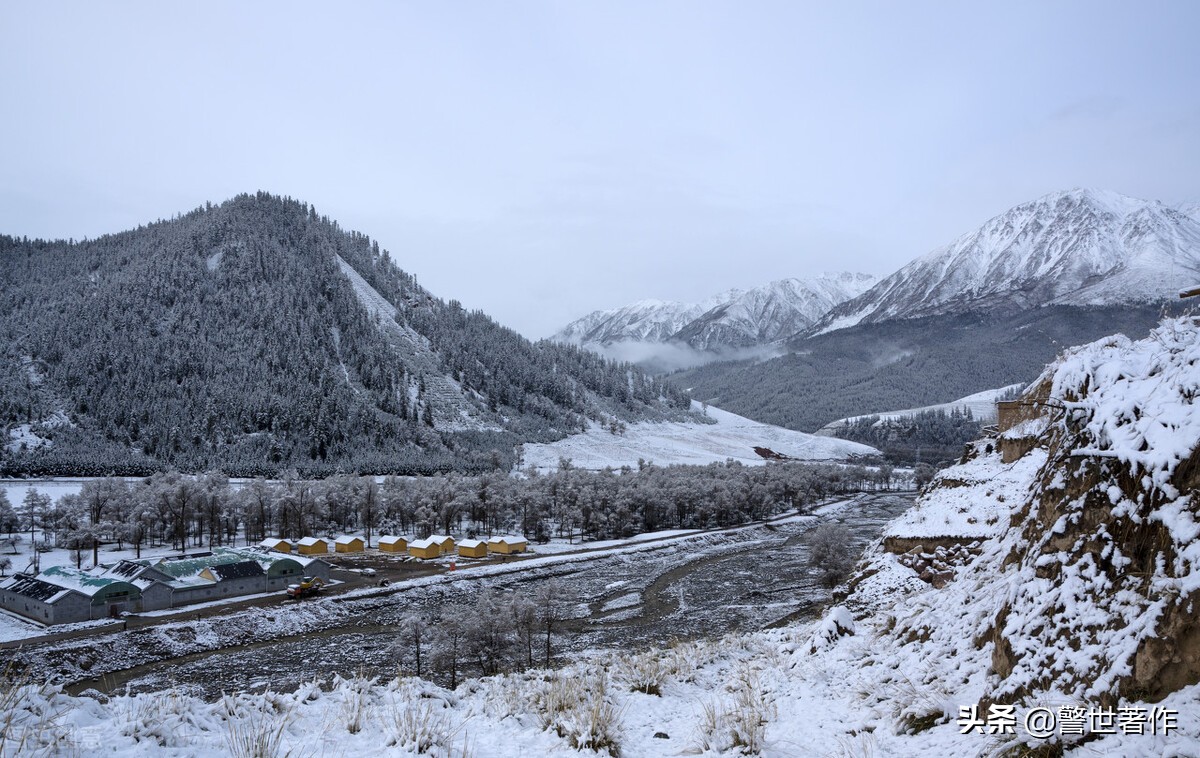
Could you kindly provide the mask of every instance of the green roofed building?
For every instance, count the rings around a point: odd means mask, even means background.
[[[218,547],[208,552],[177,556],[124,560],[85,571],[63,566],[50,567],[35,577],[18,574],[0,582],[0,607],[44,624],[59,624],[118,616],[122,611],[141,612],[178,607],[190,604],[284,589],[301,576],[319,576],[327,581],[331,565],[320,559],[292,556],[260,549]]]
[[[118,616],[121,612],[142,610],[142,590],[131,582],[109,577],[97,576],[71,567],[55,566],[47,569],[34,577],[19,574],[0,582],[0,606],[44,624],[66,623]]]

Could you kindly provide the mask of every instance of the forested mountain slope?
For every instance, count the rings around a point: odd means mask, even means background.
[[[811,329],[789,342],[790,354],[763,362],[710,364],[675,376],[680,385],[693,388],[695,397],[756,420],[810,432],[838,418],[939,403],[1006,384],[1028,381],[1066,345],[1086,342],[1119,330],[1134,339],[1145,335],[1163,311],[1179,311],[1178,290],[1200,282],[1200,225],[1188,211],[1103,190],[1078,189],[1053,193],[1010,209],[953,242],[911,262],[858,296],[833,306]]]
[[[861,324],[792,343],[790,354],[764,362],[729,362],[712,364],[670,375],[679,386],[690,388],[693,397],[746,417],[802,431],[813,431],[839,418],[938,403],[994,387],[1029,381],[1066,345],[1085,342],[1119,330],[1132,337],[1143,337],[1160,318],[1160,305],[1092,307],[1054,306],[1006,315],[977,312]]]
[[[259,192],[130,231],[81,242],[0,239],[0,468],[10,473],[106,473],[220,467],[230,474],[272,473],[289,467],[316,474],[337,470],[405,473],[509,467],[517,442],[556,439],[596,421],[684,418],[689,398],[662,381],[573,347],[529,341],[485,316],[432,296],[364,235],[345,231],[304,203]]]

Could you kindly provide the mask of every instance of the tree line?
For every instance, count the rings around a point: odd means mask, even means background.
[[[957,406],[949,412],[939,409],[918,412],[911,416],[883,419],[877,415],[859,417],[834,430],[835,436],[869,445],[880,450],[888,462],[901,465],[936,464],[958,459],[967,443],[980,437],[982,433],[982,425],[969,409],[960,410]]]
[[[782,462],[748,467],[735,462],[661,467],[650,464],[594,472],[575,469],[564,459],[556,472],[515,477],[491,473],[471,476],[453,473],[421,477],[337,475],[321,480],[302,478],[293,469],[276,481],[259,477],[233,487],[225,474],[214,470],[197,476],[163,471],[141,479],[102,478],[86,481],[79,492],[54,500],[34,488],[16,505],[0,489],[0,528],[15,551],[16,542],[42,532],[43,540],[74,551],[78,566],[89,552],[92,564],[99,562],[101,545],[135,549],[168,547],[181,552],[206,546],[254,544],[270,536],[290,539],[358,533],[370,542],[384,532],[422,538],[436,532],[481,537],[518,532],[533,540],[558,537],[574,541],[622,538],[660,529],[724,527],[759,520],[847,492],[891,487],[894,483],[892,468]]]

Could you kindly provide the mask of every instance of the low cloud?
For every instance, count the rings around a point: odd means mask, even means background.
[[[633,363],[652,373],[666,373],[682,369],[692,368],[717,361],[737,361],[746,360],[763,361],[786,354],[786,349],[776,345],[766,345],[743,348],[726,348],[719,350],[700,350],[684,343],[668,342],[622,341],[604,345],[586,345],[586,347],[611,359]]]

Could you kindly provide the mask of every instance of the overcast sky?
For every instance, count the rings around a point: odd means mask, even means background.
[[[437,296],[460,300],[535,339],[590,311],[646,298],[697,300],[724,289],[836,269],[886,274],[1014,205],[1060,189],[1099,187],[1172,204],[1200,200],[1200,2],[885,2],[688,2],[166,3],[6,3],[0,6],[0,233],[57,238],[98,236],[259,189],[306,200],[343,224],[373,237]]]

